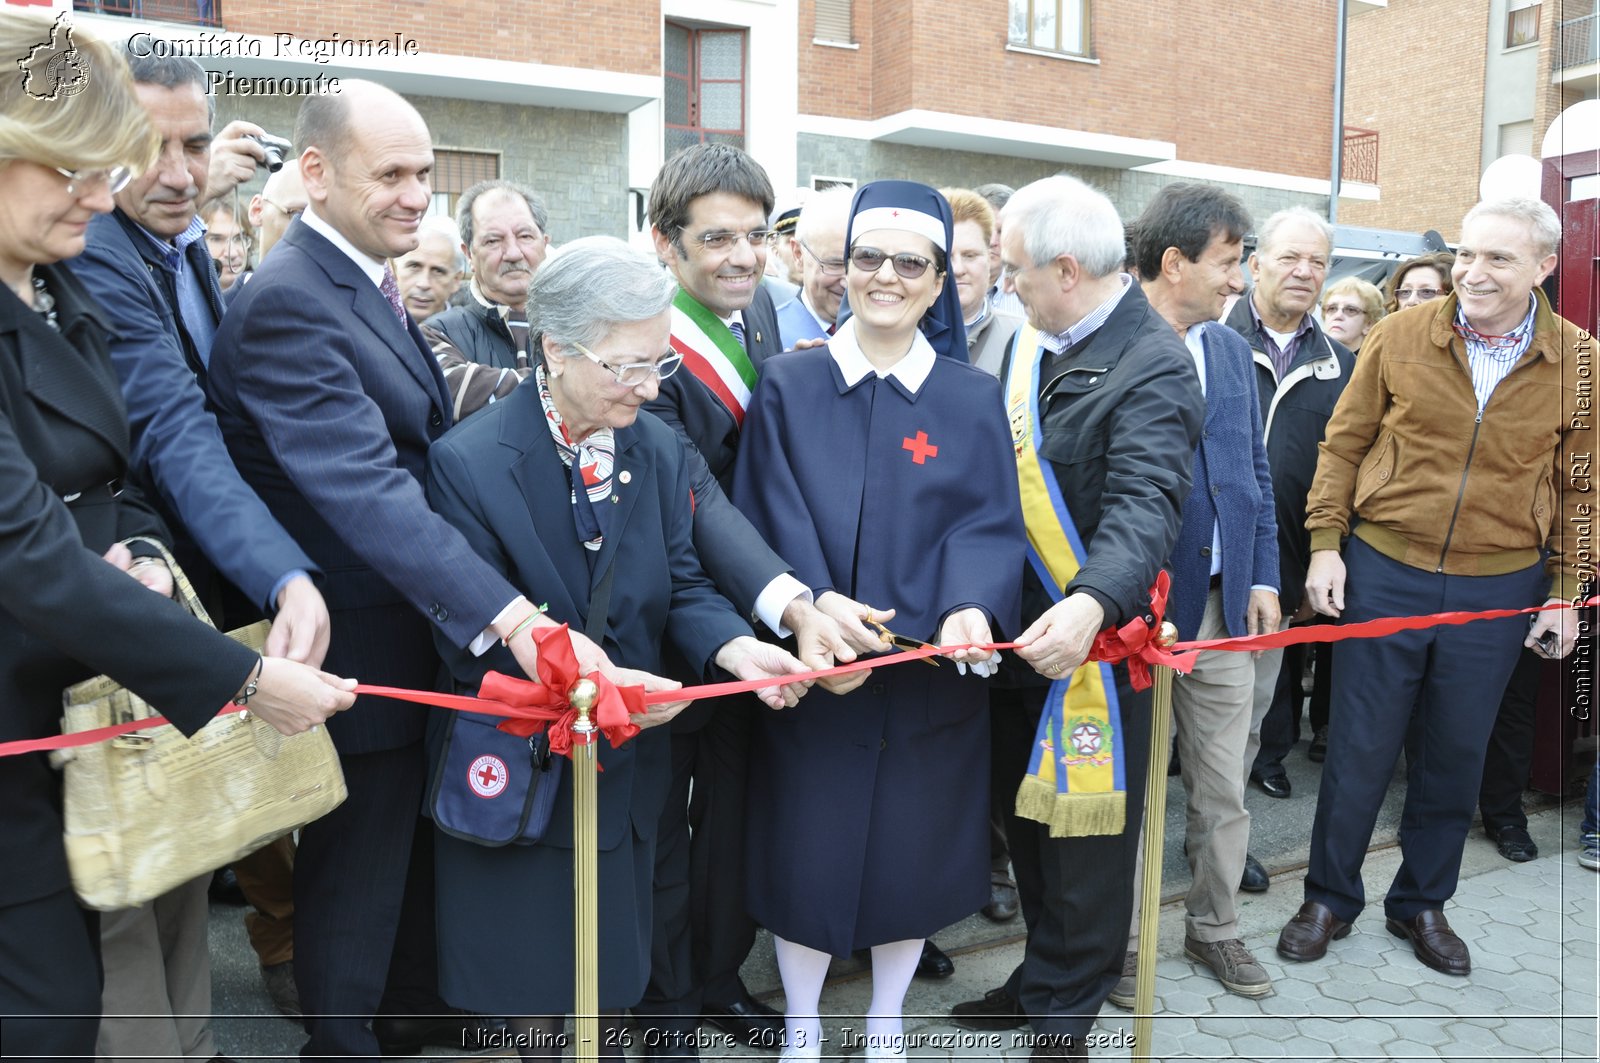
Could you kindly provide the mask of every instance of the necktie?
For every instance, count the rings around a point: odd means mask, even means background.
[[[729,329],[736,340],[742,348],[746,348],[744,327],[741,320],[735,320],[730,322]]]
[[[526,368],[531,364],[528,350],[529,340],[529,325],[525,311],[513,308],[507,313],[506,322],[516,348],[517,368]]]
[[[380,286],[380,290],[403,327],[407,324],[408,316],[402,302],[396,279],[390,268],[386,264]]]

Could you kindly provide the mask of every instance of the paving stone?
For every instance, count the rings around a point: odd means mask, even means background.
[[[1492,1031],[1471,1023],[1457,1022],[1445,1024],[1444,1031],[1450,1035],[1451,1043],[1471,1050],[1476,1054],[1503,1051],[1506,1046]]]
[[[1384,1057],[1391,1060],[1403,1060],[1420,1059],[1424,1060],[1440,1058],[1436,1047],[1423,1044],[1403,1038],[1384,1045],[1383,1050]]]

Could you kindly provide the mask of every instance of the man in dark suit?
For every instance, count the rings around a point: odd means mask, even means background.
[[[1177,539],[1181,503],[1189,489],[1194,448],[1201,438],[1204,404],[1190,353],[1122,268],[1123,225],[1107,198],[1071,177],[1046,178],[1015,193],[1003,211],[1002,249],[1006,278],[1023,303],[1031,327],[1015,340],[1007,372],[1033,373],[1037,389],[1012,383],[1014,417],[1032,418],[1039,475],[1053,478],[1079,542],[1075,567],[1049,561],[1052,572],[1074,572],[1064,586],[1046,587],[1032,565],[1023,575],[1023,621],[1032,623],[1018,640],[1021,669],[1009,658],[996,694],[996,740],[1010,756],[994,758],[1011,793],[1025,777],[1049,682],[1063,681],[1085,662],[1097,632],[1150,614],[1149,591]],[[1122,829],[1104,834],[1100,824],[1083,824],[1074,836],[1056,837],[1049,824],[1011,813],[1006,826],[1028,935],[1024,958],[1005,985],[953,1009],[958,1024],[973,1029],[1006,1029],[1030,1023],[1037,1038],[1033,1060],[1087,1058],[1085,1038],[1122,971],[1148,762],[1150,692],[1133,690],[1125,664],[1110,669],[1119,706],[1124,780]],[[1025,509],[1030,531],[1065,533],[1053,509]]]
[[[767,175],[749,155],[728,146],[707,144],[685,150],[668,161],[653,184],[648,207],[656,250],[680,286],[672,311],[672,345],[684,358],[683,370],[662,382],[659,396],[645,407],[674,427],[699,453],[724,490],[730,485],[744,410],[763,360],[783,350],[771,297],[761,288],[773,194]],[[702,1015],[738,1034],[776,1038],[783,1026],[775,1012],[751,999],[737,972],[754,941],[755,927],[744,908],[744,803],[751,706],[741,700],[725,699],[693,705],[672,723],[673,776],[658,838],[654,956],[650,985],[639,1008],[640,1020],[665,1034],[690,1033]],[[788,575],[774,581],[769,598],[755,607],[774,631],[787,635],[775,614],[807,590]]]
[[[439,670],[431,628],[479,653],[532,615],[532,605],[477,556],[457,531],[428,508],[421,484],[427,447],[451,426],[450,407],[438,365],[404,310],[386,259],[411,249],[430,198],[431,140],[420,115],[398,95],[371,83],[345,80],[340,93],[307,99],[296,123],[301,172],[311,205],[290,228],[222,322],[213,349],[210,385],[228,447],[243,476],[327,574],[326,592],[335,631],[326,666],[373,683],[429,689]],[[423,708],[365,698],[361,707],[329,728],[341,757],[350,798],[336,812],[303,830],[295,872],[296,976],[311,1038],[305,1055],[373,1055],[380,1047],[365,1019],[378,1012],[393,954],[423,787]],[[516,639],[509,646],[525,671],[534,672],[532,640]],[[605,661],[598,649],[577,635],[580,662],[595,668]],[[396,956],[396,976],[427,978],[403,967]]]

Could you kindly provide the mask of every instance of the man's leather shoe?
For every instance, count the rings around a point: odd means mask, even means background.
[[[1410,940],[1415,954],[1424,965],[1448,975],[1465,976],[1471,971],[1470,955],[1467,946],[1452,930],[1442,912],[1438,910],[1424,910],[1406,922],[1391,917],[1386,920],[1386,927],[1395,936]]]
[[[998,872],[991,884],[990,902],[981,910],[984,916],[994,922],[1006,922],[1015,918],[1019,912],[1019,899],[1017,887],[1007,876],[1003,881]]]
[[[1239,888],[1241,891],[1257,893],[1267,891],[1270,884],[1270,879],[1264,868],[1255,857],[1247,852],[1244,869]]]
[[[235,906],[244,906],[247,901],[231,867],[225,867],[215,870],[208,890],[208,897],[211,902]]]
[[[929,938],[924,944],[916,969],[916,976],[931,979],[944,979],[952,976],[955,970],[953,961]]]
[[[420,1054],[425,1046],[448,1047],[458,1050],[473,1045],[478,1031],[490,1028],[494,1020],[470,1012],[448,1009],[437,1014],[425,1015],[379,1015],[372,1020],[372,1028],[383,1056],[408,1056]]]
[[[1307,756],[1310,761],[1320,763],[1325,761],[1328,743],[1328,728],[1326,725],[1316,729],[1308,749]]]
[[[1088,1059],[1087,1045],[1067,1035],[1039,1035],[1030,1054],[1030,1063],[1070,1063]]]
[[[1023,1028],[1028,1021],[1017,999],[1004,986],[986,992],[981,1000],[959,1002],[951,1008],[954,1026],[975,1031],[1000,1031]]]
[[[726,1032],[742,1039],[745,1043],[769,1047],[781,1044],[784,1027],[782,1014],[751,997],[722,1006],[705,1006],[703,1013],[705,1019]]]
[[[1499,854],[1511,862],[1526,862],[1538,857],[1538,847],[1524,827],[1508,826],[1495,830],[1486,830],[1490,838],[1496,842]]]
[[[1324,957],[1331,941],[1342,939],[1350,933],[1350,924],[1338,919],[1326,906],[1314,901],[1306,901],[1281,932],[1277,947],[1278,954],[1289,961],[1304,962],[1318,960]]]
[[[1280,770],[1273,774],[1263,774],[1253,771],[1250,776],[1250,780],[1258,786],[1264,793],[1273,798],[1283,799],[1291,797],[1291,784],[1286,772]]]

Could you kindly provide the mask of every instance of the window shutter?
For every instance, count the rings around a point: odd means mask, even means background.
[[[816,0],[816,6],[814,35],[816,40],[841,43],[853,43],[852,28],[852,0]]]

